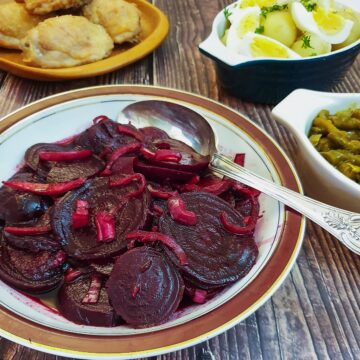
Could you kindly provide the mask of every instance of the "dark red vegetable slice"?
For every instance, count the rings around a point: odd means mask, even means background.
[[[85,183],[86,179],[84,178],[80,178],[78,179],[62,183],[53,183],[49,184],[39,183],[35,183],[13,180],[15,181],[3,181],[4,185],[17,190],[33,193],[39,195],[44,195],[53,196],[62,194],[73,189],[77,188],[81,186]]]
[[[37,293],[48,291],[56,287],[62,280],[62,265],[65,260],[64,253],[62,250],[56,251],[41,251],[34,253],[32,253],[26,250],[17,249],[9,245],[3,243],[0,250],[0,279],[4,281],[17,289]]]
[[[111,302],[117,314],[123,318],[127,323],[137,327],[148,327],[165,322],[174,312],[178,307],[183,295],[184,285],[181,276],[174,266],[166,259],[164,255],[152,248],[145,246],[133,249],[120,256],[117,260],[106,286]]]
[[[4,231],[3,236],[6,243],[10,245],[19,249],[27,250],[34,253],[45,250],[53,251],[62,249],[60,243],[53,238],[52,234],[40,235],[15,235],[8,233]]]
[[[31,221],[42,216],[52,203],[50,198],[28,193],[26,193],[4,186],[0,188],[0,220],[7,224],[17,224]],[[24,181],[34,181],[38,180],[33,174],[27,173],[19,173],[11,178],[11,180]]]
[[[186,209],[185,207],[185,203],[184,202],[179,195],[168,198],[167,205],[171,216],[175,221],[185,225],[196,225],[197,221],[197,217],[195,213]]]
[[[157,166],[150,164],[144,162],[136,159],[134,163],[134,168],[136,172],[141,173],[147,178],[161,183],[167,181],[187,181],[191,179],[195,174],[195,173]]]
[[[82,301],[85,297],[91,284],[91,274],[85,274],[63,284],[59,291],[58,298],[58,305],[60,313],[69,320],[79,324],[94,326],[100,326],[113,327],[120,323],[120,319],[118,318],[109,302],[108,294],[105,288],[101,287],[96,303],[83,303]]]
[[[194,192],[181,195],[187,209],[196,213],[198,221],[193,227],[180,224],[172,219],[169,212],[165,212],[159,219],[159,231],[175,239],[185,252],[189,264],[178,268],[186,280],[194,286],[205,290],[223,286],[232,283],[247,274],[255,263],[258,254],[258,250],[252,235],[238,236],[225,230],[219,218],[220,212],[225,212],[232,223],[244,225],[243,217],[225,201],[212,194],[200,192]],[[174,263],[179,265],[178,258],[165,248],[166,252]]]
[[[51,151],[40,151],[39,154],[39,159],[45,161],[68,161],[79,160],[87,158],[91,156],[93,151],[89,150],[74,150],[72,151],[53,152]]]
[[[79,260],[85,260],[104,259],[122,252],[126,250],[127,244],[124,236],[128,233],[143,227],[147,221],[151,197],[149,193],[146,189],[139,196],[128,198],[127,195],[138,191],[138,184],[133,182],[126,185],[114,187],[109,187],[109,178],[98,178],[87,181],[82,188],[69,192],[59,200],[54,207],[51,220],[53,231],[57,238],[62,244],[66,252],[72,257]],[[110,242],[102,242],[97,240],[97,232],[95,222],[95,215],[101,212],[111,213],[114,217],[116,235],[114,240]],[[90,213],[89,225],[83,228],[75,229],[71,226],[72,222],[72,215],[76,207],[76,203],[79,199],[87,201],[89,205],[89,215]]]
[[[154,142],[154,141],[163,140],[169,139],[169,138],[168,134],[164,131],[158,128],[154,127],[145,127],[139,129],[142,134],[143,134],[144,138],[144,143],[146,144],[150,144]]]
[[[158,232],[152,232],[142,231],[138,230],[127,234],[125,238],[128,240],[136,240],[143,243],[154,243],[155,241],[159,241],[172,251],[178,257],[180,265],[186,265],[187,261],[186,256],[182,248],[178,245],[174,239],[169,236],[163,234]],[[134,242],[131,242],[129,248],[131,248],[134,246]]]

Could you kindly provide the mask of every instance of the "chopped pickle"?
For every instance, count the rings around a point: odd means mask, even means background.
[[[360,184],[360,108],[351,107],[351,108],[340,111],[332,115],[328,110],[321,110],[314,120],[308,136],[311,143],[321,154],[327,161],[349,178]]]

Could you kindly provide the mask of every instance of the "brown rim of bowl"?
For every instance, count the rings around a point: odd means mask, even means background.
[[[27,346],[47,352],[62,354],[69,356],[89,356],[102,357],[119,356],[123,357],[148,356],[186,347],[214,336],[237,324],[240,320],[247,316],[264,303],[279,286],[294,263],[302,243],[305,225],[305,219],[296,212],[285,209],[285,221],[278,245],[267,264],[248,286],[235,296],[224,304],[210,312],[186,323],[166,329],[144,334],[117,336],[103,336],[75,334],[43,326],[14,314],[1,306],[0,313],[0,334],[9,339]],[[300,183],[294,169],[284,153],[274,141],[254,124],[235,111],[215,101],[196,95],[172,89],[147,86],[121,85],[110,85],[81,89],[55,95],[38,101],[24,107],[6,116],[0,123],[0,133],[25,117],[56,104],[72,100],[94,96],[122,94],[143,95],[168,98],[202,107],[225,118],[242,129],[264,149],[277,170],[283,185],[298,192],[302,191]]]

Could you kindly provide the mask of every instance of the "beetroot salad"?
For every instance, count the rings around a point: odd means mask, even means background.
[[[245,276],[256,263],[258,251],[254,238],[254,233],[259,215],[258,191],[230,179],[216,177],[208,169],[209,157],[201,155],[183,142],[171,138],[161,129],[150,127],[138,129],[131,125],[120,124],[104,116],[97,116],[90,127],[64,144],[41,143],[31,146],[25,153],[25,165],[0,187],[0,279],[19,290],[39,294],[56,289],[58,309],[65,318],[79,324],[110,327],[126,323],[134,327],[148,327],[168,321],[181,306],[204,303],[225,287]],[[246,155],[238,153],[233,161],[243,166]]]

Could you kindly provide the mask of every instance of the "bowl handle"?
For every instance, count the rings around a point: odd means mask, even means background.
[[[304,89],[297,89],[291,93],[276,106],[273,109],[271,115],[283,125],[291,130],[304,134],[307,131],[306,126],[317,114],[320,110],[325,108],[334,102],[333,93],[320,92]]]

